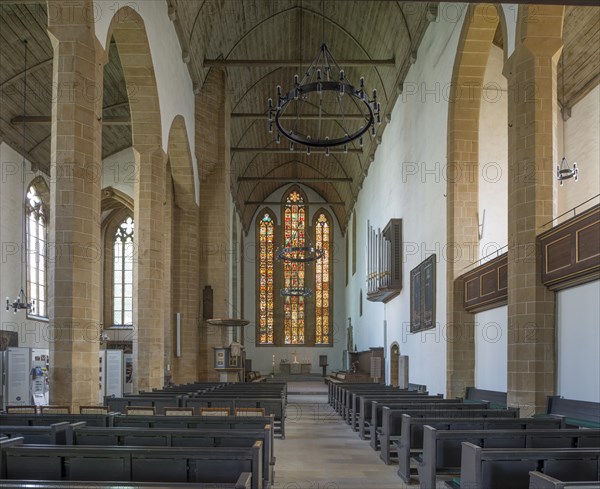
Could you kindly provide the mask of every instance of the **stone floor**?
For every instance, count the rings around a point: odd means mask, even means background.
[[[397,465],[386,466],[379,458],[379,453],[372,450],[367,441],[360,440],[357,434],[327,405],[327,388],[324,384],[316,382],[297,382],[288,384],[288,409],[286,423],[286,440],[275,439],[275,453],[276,457],[274,489],[381,489],[418,488],[418,484],[408,486],[396,475]],[[440,481],[438,488],[444,487]]]

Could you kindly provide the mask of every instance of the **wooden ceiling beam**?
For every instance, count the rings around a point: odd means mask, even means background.
[[[207,68],[216,67],[218,68],[269,67],[294,68],[302,65],[307,66],[311,65],[312,60],[298,60],[286,59],[276,60],[254,59],[204,59],[203,63],[203,67]],[[345,67],[383,67],[396,68],[395,58],[388,59],[348,59],[336,60],[339,66]]]
[[[280,116],[280,119],[295,119],[297,118],[309,120],[317,120],[320,118],[326,121],[335,121],[340,120],[340,116],[333,114],[324,114],[320,115],[316,113],[314,114],[299,114],[299,116],[292,114],[284,114]],[[267,113],[256,112],[258,113],[231,113],[231,119],[259,119],[268,117]],[[358,114],[348,114],[343,117],[348,120],[365,120],[365,116]]]
[[[24,123],[29,124],[47,124],[51,123],[51,116],[17,116],[11,120],[11,124],[20,124]],[[105,116],[102,120],[103,125],[123,126],[131,124],[131,120],[129,116]]]
[[[297,182],[320,183],[332,183],[347,182],[352,183],[352,178],[348,177],[257,177],[244,176],[236,178],[238,182],[248,181],[281,182]]]
[[[231,148],[231,152],[242,153],[258,153],[281,154],[297,153],[301,154],[306,152],[303,146],[299,149],[295,151],[290,151],[288,146],[282,145],[284,146],[279,148],[273,147],[260,148],[258,147],[237,147]],[[311,151],[313,155],[320,155],[325,153],[325,148],[312,148]],[[364,150],[357,148],[349,148],[347,151],[348,154],[362,154]],[[343,154],[347,152],[341,149],[330,148],[330,153],[335,154]]]

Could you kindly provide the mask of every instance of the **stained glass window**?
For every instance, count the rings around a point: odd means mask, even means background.
[[[133,270],[134,248],[133,240],[134,236],[134,223],[132,218],[128,216],[119,226],[115,234],[114,241],[113,295],[113,325],[118,326],[131,326],[133,323]]]
[[[259,225],[259,344],[274,344],[274,285],[273,281],[274,251],[274,223],[269,213],[265,213],[261,219]]]
[[[315,240],[316,248],[324,251],[322,258],[316,261],[315,280],[316,321],[315,344],[329,344],[331,340],[330,315],[330,294],[331,290],[330,271],[330,264],[331,226],[329,220],[325,214],[321,213],[317,218],[315,224]]]
[[[27,229],[27,280],[28,292],[27,301],[34,301],[34,306],[32,310],[32,315],[45,318],[47,315],[47,294],[46,271],[47,260],[46,251],[47,229],[47,218],[42,200],[35,185],[31,185],[28,190],[26,203]]]
[[[305,206],[303,198],[297,191],[293,191],[287,197],[284,210],[284,242],[286,247],[305,247]],[[304,319],[305,305],[304,296],[284,296],[284,344],[305,344],[305,323]],[[304,279],[305,267],[303,262],[284,261],[284,287],[296,289],[305,288]]]

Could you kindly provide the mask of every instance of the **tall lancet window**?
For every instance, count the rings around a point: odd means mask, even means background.
[[[270,212],[265,212],[260,219],[258,224],[259,240],[259,305],[259,316],[258,320],[259,324],[259,344],[264,345],[269,345],[274,343],[274,273],[274,222]]]
[[[305,247],[305,231],[306,225],[305,218],[306,214],[304,200],[300,193],[293,190],[286,199],[284,209],[284,243],[286,247]],[[284,296],[284,344],[305,344],[305,301],[303,296],[298,295]],[[297,289],[305,287],[304,279],[305,267],[303,262],[284,261],[284,288],[289,289]]]
[[[316,321],[315,344],[330,344],[332,340],[331,329],[331,295],[332,291],[331,282],[331,243],[332,233],[331,222],[325,213],[322,212],[317,215],[315,222],[315,240],[316,248],[324,251],[324,253],[321,259],[317,260],[315,264],[315,297]]]
[[[113,280],[113,325],[118,326],[132,326],[133,322],[133,287],[134,233],[134,223],[132,217],[127,217],[118,227],[114,237],[114,257]]]
[[[46,249],[47,241],[47,206],[42,200],[39,190],[33,183],[28,190],[26,202],[26,221],[27,239],[26,244],[27,250],[27,286],[28,290],[27,301],[34,301],[34,306],[32,310],[31,315],[43,318],[47,318],[47,283],[46,279],[47,259]]]

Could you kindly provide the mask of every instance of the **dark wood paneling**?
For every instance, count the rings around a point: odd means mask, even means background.
[[[600,279],[600,205],[597,205],[560,224],[538,236],[543,260],[542,281],[549,289],[558,290],[594,280]]]
[[[477,312],[497,307],[506,304],[507,300],[507,261],[508,255],[505,253],[498,257],[475,268],[462,276],[465,286],[465,291],[464,308],[470,312]]]

